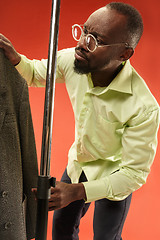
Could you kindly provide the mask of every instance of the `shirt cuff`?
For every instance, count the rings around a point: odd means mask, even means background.
[[[84,186],[86,193],[87,198],[86,203],[89,202],[90,202],[105,198],[111,194],[111,190],[108,183],[109,181],[109,179],[107,178],[103,179],[95,180],[87,182],[82,182],[82,183]]]
[[[21,70],[22,68],[23,70],[24,64],[23,56],[21,54],[21,59],[19,63],[15,65],[15,67],[18,71],[19,73]]]

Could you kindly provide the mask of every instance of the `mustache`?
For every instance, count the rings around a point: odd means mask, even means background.
[[[83,57],[87,60],[88,60],[87,54],[85,53],[85,49],[80,48],[82,47],[77,46],[76,48],[75,46],[75,52],[78,51],[80,52]]]

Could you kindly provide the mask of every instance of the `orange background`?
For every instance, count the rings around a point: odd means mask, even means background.
[[[48,54],[49,31],[50,25],[51,0],[20,0],[12,1],[10,0],[0,1],[0,32],[10,39],[18,52],[22,53],[31,58],[47,58]],[[150,240],[159,239],[160,233],[159,223],[160,205],[160,193],[159,189],[160,177],[160,165],[159,161],[160,147],[158,149],[151,173],[148,178],[147,183],[139,190],[133,194],[132,204],[123,231],[123,240]],[[132,64],[139,73],[145,80],[159,103],[160,99],[159,91],[160,85],[159,80],[160,74],[159,61],[160,51],[159,14],[160,4],[159,0],[146,1],[146,0],[130,0],[124,1],[136,7],[142,14],[144,21],[144,34],[131,60]],[[67,164],[67,156],[68,150],[72,143],[74,136],[74,122],[72,110],[64,84],[56,84],[53,132],[51,170],[51,175],[55,177],[59,180]],[[109,1],[99,0],[61,0],[60,24],[59,29],[59,49],[75,46],[76,44],[73,40],[71,34],[71,26],[75,23],[83,24],[91,13],[98,8],[106,5]],[[40,161],[44,102],[44,88],[29,88],[31,106],[37,147],[38,161]],[[93,235],[92,230],[92,225],[93,203],[87,214],[82,220],[80,228],[80,240],[91,240]],[[51,240],[52,216],[53,213],[49,213],[48,232],[47,240]]]

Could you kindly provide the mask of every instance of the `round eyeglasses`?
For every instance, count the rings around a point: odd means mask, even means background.
[[[74,24],[72,27],[72,34],[73,38],[77,41],[80,41],[83,36],[85,39],[85,43],[88,50],[88,51],[93,52],[98,48],[96,47],[102,47],[106,46],[110,47],[120,45],[125,45],[126,48],[130,48],[129,44],[124,42],[122,43],[106,44],[99,44],[97,41],[96,37],[93,35],[89,33],[84,33],[84,31],[81,26],[82,26],[84,25]]]

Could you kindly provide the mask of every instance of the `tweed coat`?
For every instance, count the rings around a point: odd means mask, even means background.
[[[37,174],[38,176],[37,163],[35,141],[30,109],[28,93],[28,88],[25,80],[22,78],[14,67],[4,55],[2,49],[0,49],[0,240],[22,240],[34,238],[34,232],[36,220],[36,202],[34,198],[34,194],[31,192],[31,188],[37,186]],[[24,208],[24,202],[26,202],[26,208]]]

